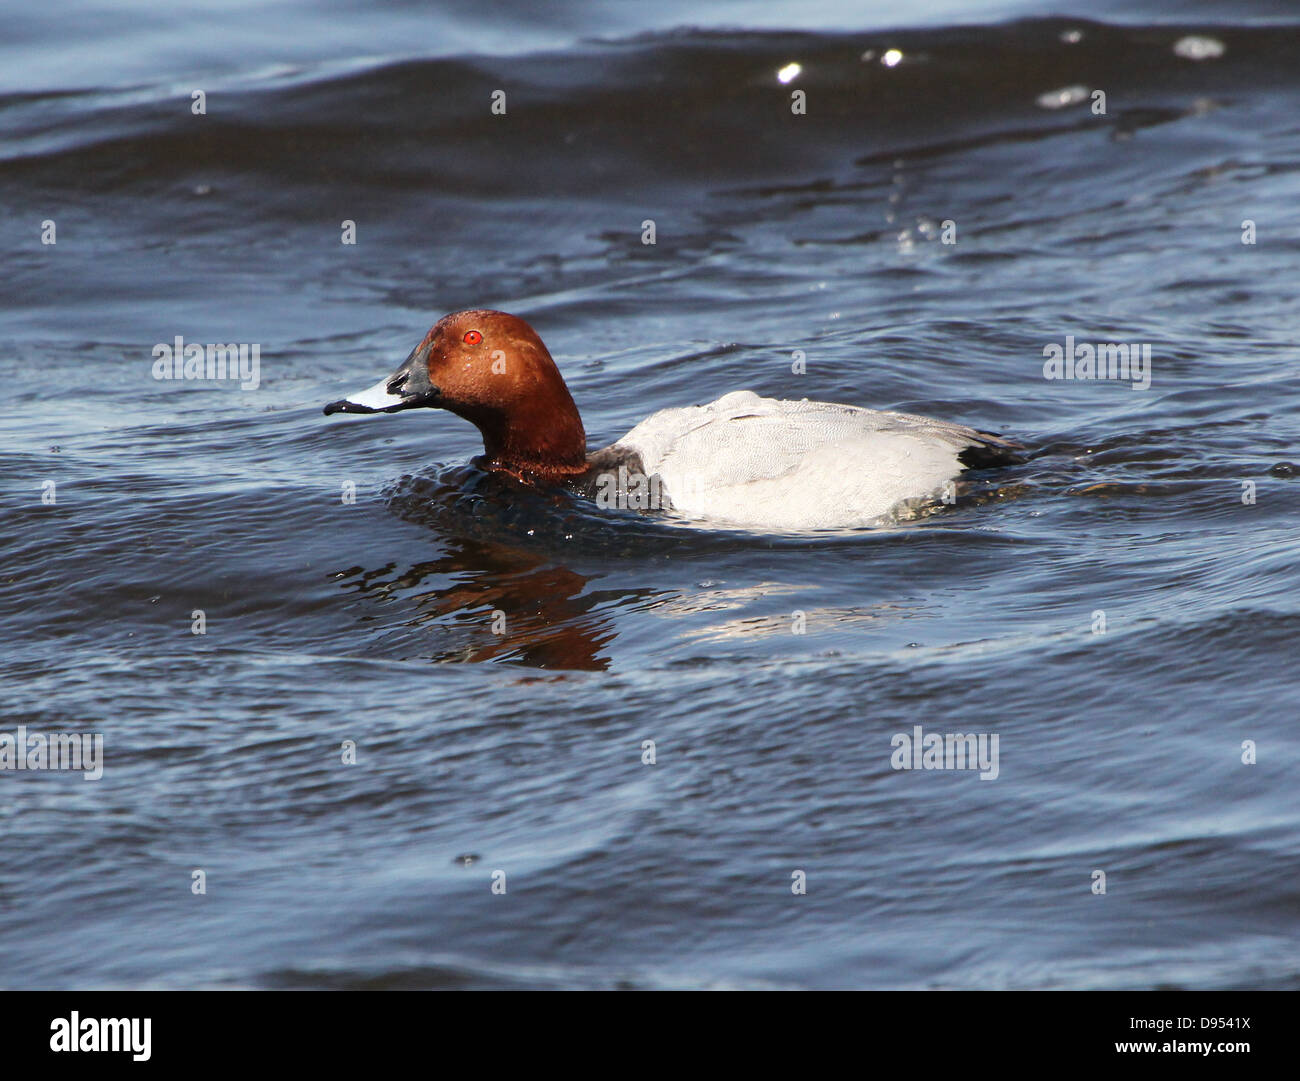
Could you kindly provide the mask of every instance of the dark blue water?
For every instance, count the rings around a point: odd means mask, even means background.
[[[1045,6],[936,3],[903,18],[895,5],[546,5],[115,6],[43,11],[8,3],[0,64],[0,367],[6,387],[0,448],[0,732],[100,733],[104,776],[0,771],[0,985],[8,987],[1300,987],[1296,516],[1300,515],[1300,24],[1285,4],[1110,5],[1074,19]],[[597,446],[652,412],[744,389],[932,414],[1008,434],[1031,448],[1028,463],[978,477],[956,504],[896,528],[824,537],[701,531],[527,491],[474,471],[475,430],[444,412],[326,420],[320,406],[389,374],[439,315],[473,305],[527,317],[556,356]],[[154,379],[153,349],[175,340],[259,345],[258,384]],[[1067,340],[1148,344],[1151,382],[1044,379],[1044,348]],[[998,736],[998,772],[893,769],[895,740],[922,731]]]

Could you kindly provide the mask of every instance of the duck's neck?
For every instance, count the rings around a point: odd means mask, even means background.
[[[515,403],[509,414],[492,411],[466,417],[479,428],[484,444],[483,465],[490,470],[506,473],[528,482],[545,484],[562,483],[587,470],[586,436],[579,412],[566,386],[557,378],[556,385],[522,403]]]

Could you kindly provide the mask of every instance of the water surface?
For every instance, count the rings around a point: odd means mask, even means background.
[[[1297,515],[1300,24],[1272,4],[1106,7],[1081,20],[1026,6],[931,4],[901,26],[895,6],[689,5],[483,9],[478,5],[166,7],[140,3],[66,17],[13,9],[14,37],[0,51],[0,367],[7,385],[3,430],[3,731],[100,732],[105,776],[0,773],[0,984],[11,987],[1297,987]],[[1033,449],[1027,464],[979,478],[956,505],[890,530],[797,537],[696,530],[524,491],[473,470],[474,429],[439,411],[326,420],[320,406],[388,374],[441,314],[472,305],[524,315],[549,343],[598,446],[658,408],[707,401],[735,389],[922,412],[1009,434]],[[152,349],[175,339],[260,345],[258,386],[154,379]],[[1151,385],[1043,379],[1044,347],[1067,339],[1150,345]],[[999,774],[891,769],[892,740],[923,730],[999,736]]]

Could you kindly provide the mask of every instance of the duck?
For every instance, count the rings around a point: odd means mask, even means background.
[[[952,502],[953,483],[967,470],[994,468],[1023,460],[1024,446],[1000,435],[929,417],[829,402],[765,398],[749,390],[735,390],[707,404],[668,408],[653,413],[612,444],[590,452],[580,413],[559,369],[537,332],[521,317],[488,308],[451,312],[435,323],[394,374],[367,389],[325,405],[324,415],[393,413],[418,408],[445,409],[478,427],[485,451],[473,464],[538,488],[562,487],[594,499],[601,507],[661,513],[693,525],[766,532],[799,532],[866,528],[901,519],[927,503]]]

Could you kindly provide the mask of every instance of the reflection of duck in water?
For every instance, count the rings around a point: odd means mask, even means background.
[[[595,610],[603,598],[584,593],[589,580],[568,568],[505,545],[448,539],[451,548],[440,557],[395,573],[392,564],[372,571],[352,570],[342,574],[346,586],[416,610],[402,623],[407,629],[435,623],[454,644],[440,641],[431,658],[436,662],[506,660],[542,668],[604,670],[610,661],[599,653],[616,635],[609,618]],[[442,575],[452,578],[447,584],[433,581]]]
[[[394,375],[366,391],[324,407],[326,414],[392,412],[423,406],[444,408],[476,424],[484,439],[483,467],[535,485],[565,485],[593,494],[610,490],[609,478],[656,478],[663,507],[696,522],[765,531],[841,529],[868,525],[909,504],[934,498],[964,471],[1017,461],[1016,443],[951,422],[832,403],[767,399],[748,391],[735,391],[707,405],[658,411],[610,446],[589,455],[582,420],[563,379],[541,339],[523,319],[497,311],[471,310],[447,315],[434,326]]]

